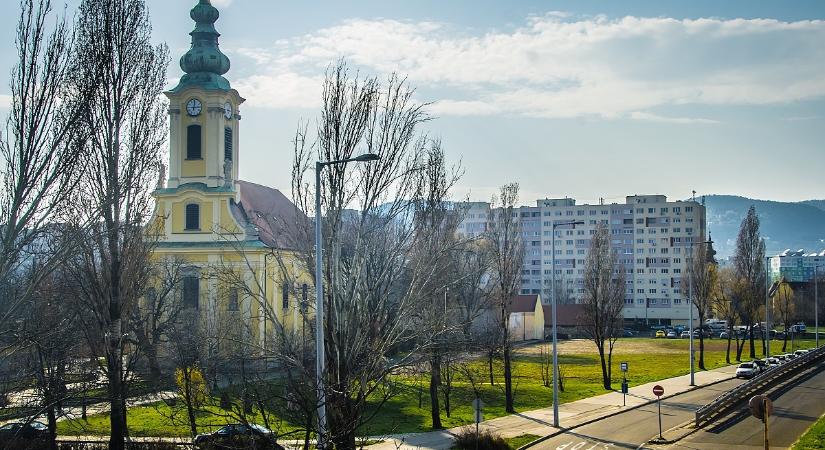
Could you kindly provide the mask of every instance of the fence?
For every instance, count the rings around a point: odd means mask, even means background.
[[[757,375],[751,379],[727,392],[708,404],[698,409],[695,414],[695,422],[697,428],[712,420],[723,416],[742,402],[761,391],[774,385],[805,368],[810,364],[819,360],[825,356],[825,347],[820,347],[781,365],[772,367]]]

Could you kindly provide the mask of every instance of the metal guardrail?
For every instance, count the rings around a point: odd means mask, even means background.
[[[695,414],[695,424],[697,428],[714,419],[722,416],[738,405],[744,400],[754,395],[759,391],[769,387],[796,373],[811,363],[823,358],[825,354],[825,347],[820,347],[781,365],[772,367],[757,375],[740,385],[723,394],[718,398],[697,410]]]

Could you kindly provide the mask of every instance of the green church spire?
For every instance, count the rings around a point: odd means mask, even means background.
[[[190,33],[192,40],[191,48],[180,60],[181,69],[186,73],[172,92],[176,92],[191,86],[195,86],[206,89],[219,90],[227,90],[231,89],[229,81],[222,76],[230,70],[230,59],[220,51],[218,41],[220,35],[213,25],[219,19],[219,11],[212,5],[210,0],[199,0],[198,4],[190,12],[190,16],[196,23],[194,30]]]

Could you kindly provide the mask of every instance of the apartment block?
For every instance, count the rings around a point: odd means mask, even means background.
[[[682,201],[668,202],[665,195],[635,195],[626,197],[625,203],[578,204],[572,198],[536,200],[536,206],[522,206],[516,209],[525,249],[520,289],[520,294],[541,294],[543,301],[551,301],[552,266],[555,259],[555,279],[559,302],[580,303],[584,292],[584,270],[591,237],[601,223],[609,228],[611,245],[617,254],[619,265],[625,273],[626,290],[624,314],[626,322],[645,322],[652,325],[687,325],[689,313],[687,270],[695,245],[706,241],[706,218],[705,207],[697,201]],[[489,228],[493,211],[489,203],[471,202],[466,205],[465,215],[458,232],[469,237],[482,236]],[[583,222],[577,225],[564,225],[572,222]],[[556,224],[554,236],[552,224]]]
[[[813,280],[817,266],[819,279],[825,278],[825,251],[807,253],[803,248],[796,251],[788,249],[775,256],[770,257],[770,262],[769,271],[771,280],[777,280],[783,277],[790,282],[808,282]]]

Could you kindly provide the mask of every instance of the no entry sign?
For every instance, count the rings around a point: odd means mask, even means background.
[[[657,385],[653,387],[653,394],[657,396],[658,397],[662,396],[664,393],[664,389],[662,386],[658,385]]]

